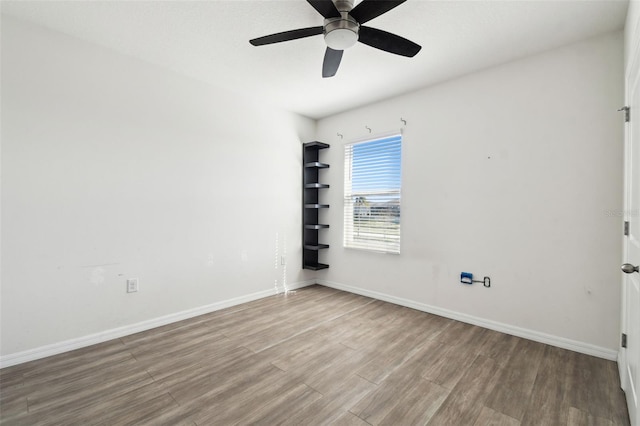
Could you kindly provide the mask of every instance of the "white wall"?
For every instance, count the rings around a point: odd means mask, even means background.
[[[332,188],[324,201],[330,202],[328,240],[331,246],[325,257],[331,268],[318,274],[325,283],[366,293],[376,293],[440,311],[456,312],[463,316],[584,345],[613,356],[619,345],[619,328],[621,237],[623,121],[618,109],[623,105],[623,34],[617,32],[490,69],[416,92],[318,121],[319,140],[333,144],[324,160],[332,164],[327,178]],[[400,118],[407,120],[403,149],[402,250],[399,256],[366,253],[342,248],[343,143],[369,135],[364,126],[372,127],[372,135],[397,129],[402,125]],[[492,277],[492,287],[462,285],[458,282],[461,270]]]
[[[311,278],[300,270],[300,143],[315,137],[315,122],[262,104],[257,104],[156,67],[58,33],[5,17],[2,21],[2,213],[1,354],[7,356],[243,296],[289,286]],[[127,277],[140,279],[140,291],[132,295],[124,292]],[[276,261],[285,251],[291,263],[286,270]]]
[[[2,17],[2,244],[0,352],[3,358],[170,315],[279,288],[313,278],[461,314],[616,351],[619,337],[619,282],[622,174],[622,121],[617,109],[623,104],[623,35],[608,35],[504,65],[397,98],[321,120],[317,127],[313,121],[259,104],[67,36]],[[401,127],[400,116],[409,122],[404,131],[403,245],[401,256],[371,254],[342,249],[342,143],[368,135],[365,125],[378,134]],[[333,165],[328,174],[331,230],[324,231],[331,246],[325,255],[332,268],[310,275],[300,270],[300,142],[317,138],[333,145],[322,157]],[[457,283],[462,270],[492,276],[492,289]],[[125,294],[126,277],[140,278],[140,293]],[[289,261],[286,268],[276,262],[285,251]]]

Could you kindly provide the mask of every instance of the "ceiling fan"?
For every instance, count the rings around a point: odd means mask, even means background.
[[[364,0],[353,8],[354,0],[306,0],[313,7],[325,18],[323,26],[310,27],[287,31],[252,39],[250,43],[255,46],[259,46],[287,41],[323,34],[327,47],[324,58],[322,72],[324,78],[334,76],[338,70],[344,50],[360,42],[384,51],[408,57],[413,57],[420,51],[421,46],[400,36],[374,28],[361,25],[387,12],[401,4],[407,0]]]

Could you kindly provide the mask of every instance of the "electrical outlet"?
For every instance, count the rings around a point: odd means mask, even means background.
[[[136,278],[130,278],[132,279],[127,279],[127,293],[138,292],[139,286],[138,279]]]

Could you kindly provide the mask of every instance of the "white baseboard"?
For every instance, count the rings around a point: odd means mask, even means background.
[[[315,281],[321,285],[380,300],[467,323],[534,341],[609,360],[616,361],[618,356],[618,351],[600,347],[594,345],[515,326],[481,318],[421,303],[410,300],[335,282],[320,279]]]
[[[287,290],[293,290],[316,284],[365,296],[482,327],[558,347],[614,361],[618,359],[618,351],[510,325],[457,312],[386,294],[325,280],[318,279],[295,283],[287,286]],[[259,299],[276,294],[275,288],[254,293],[144,321],[138,323],[48,345],[13,354],[6,355],[0,357],[0,368],[7,367],[78,349],[183,320]]]
[[[262,291],[175,313],[125,326],[40,347],[0,357],[0,369],[19,364],[78,349],[147,330],[212,312],[277,294],[283,291],[272,289]],[[292,290],[316,284],[316,280],[308,280],[287,285],[287,290]]]

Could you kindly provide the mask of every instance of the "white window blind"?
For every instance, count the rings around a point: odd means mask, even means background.
[[[400,253],[401,161],[401,149],[402,135],[396,135],[345,145],[345,170],[344,229],[344,247],[353,248],[389,253]]]

